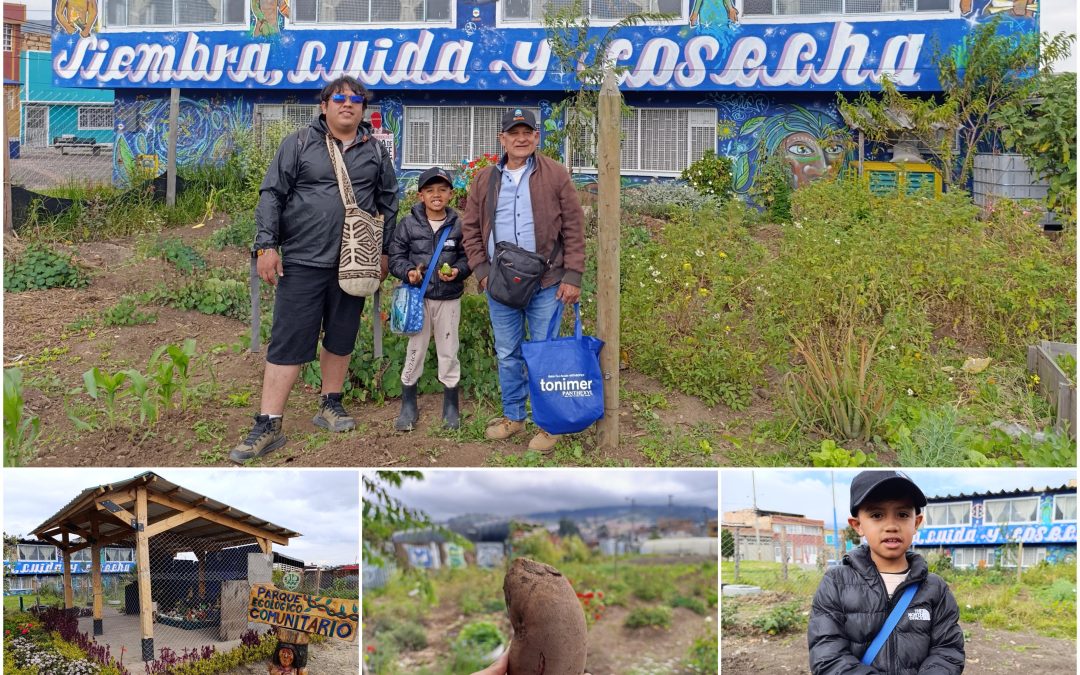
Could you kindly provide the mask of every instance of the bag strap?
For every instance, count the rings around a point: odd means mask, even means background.
[[[558,335],[563,316],[564,303],[559,303],[557,308],[553,315],[547,331],[547,340],[555,339]],[[574,303],[575,317],[575,339],[580,340],[582,337],[582,326],[579,303]]]
[[[879,632],[875,637],[861,659],[863,665],[871,665],[898,623],[901,617],[909,605],[921,582],[916,582],[906,588],[886,620]]]
[[[496,190],[498,183],[501,178],[501,171],[497,165],[493,165],[493,170],[491,174],[491,179],[489,183],[488,200],[488,212],[492,230],[490,235],[494,238],[495,226],[495,214],[497,206],[496,195]],[[561,249],[562,243],[561,235],[557,235],[555,244],[550,254],[545,262],[546,267],[550,268]],[[515,230],[515,245],[517,242]]]
[[[436,262],[442,250],[449,233],[452,228],[444,226],[443,231],[424,276],[420,290],[420,296],[423,298],[434,270]]]
[[[330,134],[326,134],[325,139],[338,182],[340,194],[345,208],[356,207],[356,200],[348,173],[341,153]]]

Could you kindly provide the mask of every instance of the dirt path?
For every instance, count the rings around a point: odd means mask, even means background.
[[[983,628],[977,625],[964,625],[966,658],[965,675],[1036,673],[1077,673],[1076,642],[1072,640]],[[721,672],[741,675],[790,673],[796,675],[809,675],[807,643],[805,633],[797,633],[775,638],[756,636],[737,636],[724,633],[721,644]]]
[[[159,316],[154,324],[127,326],[82,328],[71,325],[81,317],[97,317],[124,296],[161,287],[174,288],[187,282],[169,263],[137,255],[149,239],[87,242],[70,248],[91,273],[91,286],[83,289],[61,289],[4,294],[4,365],[23,367],[27,416],[40,416],[42,432],[36,455],[25,462],[34,466],[140,466],[227,465],[227,451],[249,430],[260,390],[264,355],[250,353],[243,345],[249,326],[235,319],[149,305],[140,308]],[[738,414],[722,406],[709,408],[695,398],[668,391],[652,379],[629,370],[622,370],[621,441],[616,451],[600,453],[592,430],[564,443],[552,455],[525,454],[528,434],[504,443],[483,440],[483,425],[498,414],[496,402],[463,400],[463,432],[453,435],[441,429],[441,395],[427,395],[420,398],[421,419],[417,430],[404,436],[392,430],[399,403],[394,399],[385,404],[349,402],[348,407],[359,423],[355,432],[333,436],[314,427],[310,421],[317,408],[317,391],[299,383],[291,396],[285,417],[289,445],[261,461],[264,466],[460,466],[536,464],[609,466],[644,465],[702,466],[732,463],[727,454],[738,446],[731,439],[772,414],[767,392],[758,392],[751,408]],[[196,338],[198,354],[207,360],[199,364],[192,384],[216,382],[215,395],[197,401],[185,411],[166,412],[155,428],[132,431],[130,423],[108,426],[98,405],[81,390],[83,373],[95,365],[110,373],[129,368],[144,370],[153,351],[164,344],[178,344],[187,338]],[[247,269],[244,252],[235,250],[203,252],[211,268]],[[219,219],[200,229],[179,228],[163,234],[194,244],[225,224]],[[5,240],[5,256],[17,251],[22,243]],[[79,428],[74,419],[94,422],[95,429]],[[678,445],[671,439],[693,439]]]

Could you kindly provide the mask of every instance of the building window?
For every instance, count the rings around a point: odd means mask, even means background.
[[[92,559],[90,558],[91,552],[90,548],[86,548],[75,552],[71,556],[71,561],[77,561],[88,562]]]
[[[924,509],[924,527],[965,526],[971,526],[971,511],[972,501],[963,502],[936,504],[929,504]]]
[[[1076,521],[1076,494],[1060,494],[1054,496],[1054,521]]]
[[[80,106],[78,109],[78,130],[113,130],[113,108],[102,106]]]
[[[104,556],[105,562],[130,562],[134,561],[134,550],[129,548],[120,549],[106,548],[104,551]]]
[[[623,114],[621,122],[622,141],[620,162],[622,172],[626,174],[659,175],[676,176],[710,150],[715,150],[716,128],[716,110],[651,108],[635,108]],[[595,149],[587,153],[574,153],[573,165],[576,170],[596,171]],[[583,127],[581,147],[595,148],[595,136],[590,127]]]
[[[664,14],[680,19],[685,18],[683,12],[683,4],[681,0],[581,0],[583,14],[593,20],[604,21],[616,21],[632,15],[646,12]],[[537,23],[542,21],[547,14],[570,8],[573,4],[572,0],[504,0],[501,18],[504,22],[526,22]]]
[[[377,24],[396,23],[450,23],[452,19],[452,5],[450,0],[296,0],[292,6],[292,20],[299,24],[362,24],[373,23]]]
[[[106,0],[104,13],[106,27],[178,26],[183,25],[200,26],[247,25],[249,3],[245,0]]]
[[[14,29],[13,24],[5,23],[3,25],[3,51],[8,52],[13,51],[13,43]]]
[[[470,107],[456,106],[448,107],[406,106],[404,110],[405,120],[403,166],[421,167],[440,166],[447,168],[458,168],[462,162],[486,154],[502,154],[498,141],[501,115],[508,109],[504,106],[482,107]],[[522,108],[532,112],[539,122],[540,116],[539,108]]]
[[[28,561],[54,561],[58,560],[58,551],[56,547],[48,545],[18,544],[18,559]]]
[[[766,16],[806,16],[860,14],[905,14],[935,12],[950,12],[952,8],[951,0],[743,0],[743,17]]]
[[[984,524],[990,524],[1005,525],[1037,522],[1037,515],[1039,498],[1035,497],[995,500],[988,500],[984,502]]]
[[[261,146],[271,142],[278,142],[283,136],[309,124],[320,114],[320,107],[316,104],[255,104],[254,109],[254,130]],[[368,105],[365,109],[364,120],[370,122],[372,113],[380,112],[380,107]]]

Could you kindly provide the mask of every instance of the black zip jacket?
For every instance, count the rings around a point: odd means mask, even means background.
[[[923,557],[910,551],[906,554],[910,572],[889,600],[884,583],[870,556],[869,548],[864,544],[843,557],[842,565],[828,569],[814,597],[809,620],[808,635],[811,670],[814,675],[958,675],[963,672],[965,660],[963,639],[957,604],[944,579],[929,572]],[[921,580],[921,584],[907,609],[871,666],[861,665],[860,660],[906,587]]]
[[[324,268],[336,268],[339,264],[341,239],[345,210],[325,140],[328,128],[321,114],[305,128],[289,134],[282,142],[262,182],[255,217],[257,228],[254,249],[279,248],[284,262]],[[388,152],[371,135],[371,127],[365,121],[358,129],[358,142],[342,153],[359,208],[373,215],[380,213],[384,216],[382,252],[386,255],[396,222],[398,203],[396,173]]]
[[[471,272],[461,240],[461,226],[456,210],[446,207],[446,221],[437,231],[433,232],[423,204],[418,202],[399,223],[391,240],[389,250],[389,271],[396,277],[407,283],[408,272],[419,265],[428,266],[439,238],[446,227],[450,230],[425,294],[425,299],[448,300],[459,298],[464,294],[464,281]],[[458,276],[453,282],[445,282],[438,278],[437,270],[444,262],[458,270]]]

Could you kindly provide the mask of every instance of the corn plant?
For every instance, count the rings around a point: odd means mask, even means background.
[[[102,401],[105,406],[107,418],[110,425],[114,425],[116,421],[116,401],[122,395],[121,388],[128,377],[126,371],[120,371],[113,374],[108,373],[95,366],[83,374],[84,385],[88,395],[96,401]]]
[[[158,416],[158,403],[151,388],[152,380],[136,369],[130,369],[123,372],[127,375],[129,386],[129,392],[138,399],[140,423],[152,426],[156,423]]]
[[[22,386],[22,370],[15,368],[4,370],[4,397],[3,420],[4,442],[4,466],[19,466],[32,450],[32,446],[40,433],[40,421],[39,417],[24,418],[24,402]]]
[[[815,343],[805,343],[792,335],[797,353],[806,363],[803,372],[790,372],[785,378],[785,392],[793,413],[805,427],[835,438],[868,440],[888,414],[892,404],[888,397],[883,383],[873,378],[869,371],[880,335],[869,342],[855,338],[853,329],[848,328],[838,348],[831,346],[824,332],[818,333]]]

